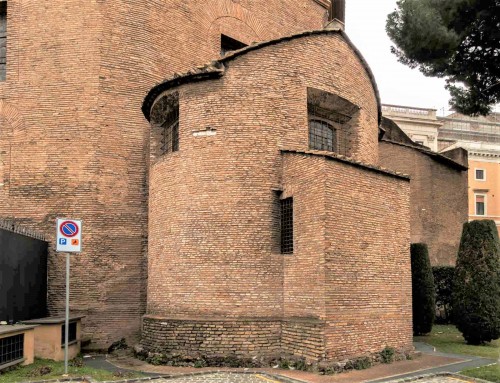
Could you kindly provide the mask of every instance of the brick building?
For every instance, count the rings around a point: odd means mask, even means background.
[[[247,0],[146,1],[85,2],[74,0],[47,4],[34,1],[1,1],[0,80],[0,216],[54,238],[54,218],[64,216],[84,219],[84,253],[72,258],[72,310],[87,314],[84,330],[99,347],[121,338],[139,339],[143,314],[143,344],[150,349],[180,348],[184,351],[262,353],[283,350],[317,359],[336,359],[379,351],[387,345],[401,349],[411,348],[411,289],[409,263],[409,180],[402,174],[379,168],[378,139],[381,112],[377,88],[368,66],[336,22],[323,29],[328,19],[328,2],[321,0],[271,0],[263,3]],[[64,306],[64,258],[51,251],[49,255],[49,310],[54,314]]]
[[[392,119],[383,118],[382,126],[385,132],[379,144],[380,165],[411,175],[411,196],[410,200],[411,208],[411,243],[427,243],[429,250],[429,255],[432,265],[454,265],[458,251],[463,224],[467,222],[468,188],[468,170],[467,151],[459,148],[443,153],[438,153],[413,141],[416,137],[429,142],[437,146],[437,135],[429,135],[429,122],[424,114],[424,121],[419,125],[418,118],[406,118],[407,125],[422,126],[421,131],[414,127],[412,140]],[[406,108],[410,111],[417,111],[420,116],[424,109],[414,108]],[[399,114],[404,113],[405,107],[397,107]]]

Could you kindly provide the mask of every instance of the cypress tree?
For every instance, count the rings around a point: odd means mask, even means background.
[[[427,245],[422,243],[411,244],[411,257],[413,312],[413,329],[414,335],[421,335],[431,332],[435,314],[435,290],[433,274],[429,258]]]
[[[500,338],[500,247],[498,233],[495,223],[491,220],[479,220],[464,224],[455,272],[452,298],[455,323],[463,335],[467,343],[476,345]]]

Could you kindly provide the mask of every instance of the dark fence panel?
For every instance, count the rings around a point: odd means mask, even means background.
[[[40,318],[47,316],[47,255],[48,243],[43,241],[8,231],[0,228],[0,321],[16,321]]]

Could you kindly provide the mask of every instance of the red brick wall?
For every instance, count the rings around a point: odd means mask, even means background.
[[[468,175],[466,170],[458,170],[448,165],[443,164],[416,149],[381,141],[380,146],[380,161],[382,166],[406,173],[411,176],[411,243],[422,242],[428,244],[430,260],[433,265],[454,265],[459,246],[463,223],[468,220],[468,202],[467,191]]]
[[[380,351],[387,346],[409,350],[412,346],[411,309],[411,280],[409,250],[409,183],[407,179],[308,154],[286,153],[284,163],[284,196],[294,196],[294,225],[295,247],[293,256],[285,257],[284,316],[307,316],[324,320],[324,354],[327,359],[343,359]]]
[[[330,161],[326,170],[327,220],[325,233],[326,251],[326,314],[329,320],[326,332],[328,356],[337,358],[358,355],[364,352],[377,352],[388,346],[400,349],[412,349],[412,339],[411,278],[409,246],[409,217],[410,213],[408,180],[351,167],[340,166]]]
[[[265,7],[256,2],[221,0],[180,2],[173,0],[159,2],[143,0],[105,2],[59,1],[47,3],[31,0],[9,0],[7,36],[7,81],[0,83],[0,177],[6,185],[0,186],[0,217],[10,217],[53,238],[55,218],[59,216],[75,217],[84,219],[84,253],[72,258],[72,309],[86,314],[84,333],[91,334],[95,345],[105,345],[124,336],[137,336],[140,325],[140,316],[145,310],[147,211],[147,166],[148,126],[140,111],[143,96],[152,85],[176,71],[181,71],[218,57],[219,49],[218,35],[223,32],[247,42],[252,38],[266,39],[301,30],[321,27],[326,10],[312,0],[275,0],[267,2]],[[49,263],[49,301],[52,314],[64,307],[64,257],[51,252]]]
[[[308,150],[307,87],[314,87],[340,96],[361,107],[353,136],[353,159],[375,165],[378,161],[377,103],[372,83],[358,58],[338,33],[300,37],[256,50],[229,61],[223,78],[179,86],[164,93],[178,92],[180,106],[179,151],[158,157],[153,155],[150,172],[148,314],[145,319],[150,332],[164,332],[166,328],[154,328],[149,323],[152,316],[169,328],[178,322],[202,322],[203,318],[231,322],[257,317],[263,320],[282,317],[282,349],[317,359],[345,357],[380,351],[387,345],[400,348],[411,348],[411,289],[409,263],[409,189],[407,180],[378,170],[307,155],[281,154],[280,149]],[[295,250],[293,255],[281,255],[276,245],[278,235],[276,210],[280,188],[283,198],[294,196]],[[162,345],[149,343],[149,347],[168,349],[176,339],[166,339]],[[209,127],[217,133],[210,136],[194,136],[195,131],[204,131]],[[201,330],[200,338],[212,338],[212,329]],[[246,349],[235,340],[234,350]],[[340,267],[333,251],[344,262]],[[159,128],[153,127],[153,141]],[[155,337],[148,333],[147,343]]]
[[[338,34],[305,37],[254,51],[231,61],[224,78],[179,87],[180,115],[179,151],[162,157],[152,166],[150,184],[150,212],[148,313],[175,315],[280,316],[282,308],[282,257],[276,253],[274,221],[271,211],[276,199],[273,189],[280,188],[281,159],[279,148],[290,147],[305,150],[308,146],[307,109],[307,87],[311,86],[335,93],[360,106],[363,124],[358,126],[359,146],[353,157],[373,162],[377,162],[377,105],[372,85],[359,61]],[[208,137],[194,137],[193,131],[215,128],[217,135]],[[354,76],[360,87],[349,85]]]

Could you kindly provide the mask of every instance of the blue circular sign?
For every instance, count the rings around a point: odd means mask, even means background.
[[[61,233],[62,234],[67,237],[73,237],[77,235],[79,231],[78,225],[75,222],[71,221],[66,221],[62,222],[59,229]]]

